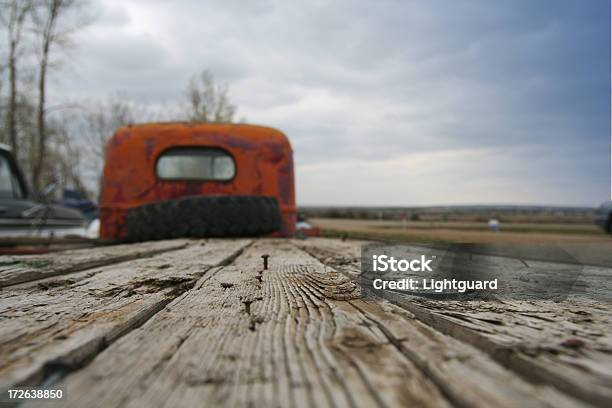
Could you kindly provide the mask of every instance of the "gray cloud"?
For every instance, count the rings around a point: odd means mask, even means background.
[[[64,98],[102,97],[119,91],[137,102],[179,104],[189,76],[205,67],[212,69],[219,80],[230,82],[232,99],[249,121],[278,127],[291,137],[298,166],[298,200],[310,204],[388,204],[491,202],[522,203],[593,204],[610,196],[609,106],[610,75],[609,4],[546,0],[521,0],[512,2],[419,0],[367,2],[343,1],[318,1],[293,3],[278,1],[187,1],[175,2],[132,0],[121,2],[97,0],[94,5],[99,19],[77,37],[79,48],[69,87],[65,78],[58,82],[58,93]],[[420,186],[418,196],[398,193],[392,186],[403,181]],[[364,168],[368,182],[354,182]]]

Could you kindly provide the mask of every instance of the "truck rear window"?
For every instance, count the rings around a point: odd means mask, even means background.
[[[224,150],[212,148],[177,148],[168,150],[162,153],[157,161],[156,169],[157,177],[166,180],[204,180],[225,181],[230,180],[234,177],[236,169],[234,161],[231,155]]]

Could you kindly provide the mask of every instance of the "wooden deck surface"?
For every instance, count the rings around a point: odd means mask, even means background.
[[[612,311],[608,302],[588,296],[609,284],[612,270],[600,267],[584,270],[584,294],[561,301],[438,301],[398,295],[386,300],[361,298],[358,287],[361,242],[324,239],[292,240],[243,240],[171,241],[89,249],[31,257],[0,257],[0,328],[0,391],[13,387],[50,385],[64,389],[66,397],[58,403],[44,402],[45,406],[93,407],[288,406],[394,407],[399,406],[463,407],[612,406]],[[488,262],[510,270],[517,260],[489,257]],[[519,262],[523,268],[554,270],[562,265]],[[269,269],[264,270],[261,255],[269,254]]]

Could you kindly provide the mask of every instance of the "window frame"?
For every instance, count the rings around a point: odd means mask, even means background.
[[[155,162],[153,171],[156,179],[163,182],[206,182],[231,183],[236,178],[238,171],[238,167],[234,156],[226,149],[216,146],[189,145],[185,146],[173,146],[163,150],[158,155]],[[162,157],[170,152],[185,150],[192,150],[194,149],[208,151],[215,151],[220,152],[230,158],[233,164],[234,168],[233,176],[228,179],[202,178],[191,178],[187,177],[175,178],[174,177],[170,178],[161,177],[158,172],[158,164]]]
[[[3,198],[3,200],[26,200],[29,196],[29,190],[22,173],[17,163],[10,150],[5,150],[4,148],[0,148],[0,156],[5,159],[9,168],[10,173],[11,184],[13,192],[13,198]],[[21,191],[16,191],[18,189]],[[16,194],[19,192],[21,194]]]

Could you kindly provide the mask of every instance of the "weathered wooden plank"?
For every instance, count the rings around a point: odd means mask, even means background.
[[[576,295],[580,295],[584,298],[610,303],[612,303],[612,268],[606,267],[587,265],[555,264],[556,263],[527,260],[525,262],[526,266],[525,271],[530,271],[531,275],[540,276],[546,276],[550,274],[572,273],[576,275],[576,279],[571,290],[571,294]]]
[[[345,301],[333,299],[338,293],[351,300],[345,291],[348,280],[285,241],[267,240],[256,242],[230,265],[205,275],[196,285],[139,328],[126,335],[103,352],[88,366],[68,377],[59,385],[66,389],[69,397],[61,406],[164,406],[168,407],[199,406],[389,406],[578,406],[578,402],[547,386],[531,385],[500,366],[482,352],[428,327],[403,310],[387,302]],[[270,270],[262,271],[260,255],[270,254]]]
[[[20,283],[32,281],[58,275],[76,272],[92,268],[144,257],[185,247],[189,241],[185,240],[170,240],[131,244],[115,245],[57,252],[43,255],[15,256],[0,256],[0,288]]]
[[[598,292],[596,279],[609,279],[610,271],[599,268],[585,267],[582,271],[581,281],[591,285],[592,289],[584,291],[582,296],[571,296],[560,302],[542,300],[464,301],[435,301],[388,292],[388,298],[412,313],[422,321],[442,332],[480,348],[503,365],[512,369],[532,381],[549,384],[591,403],[603,406],[612,405],[612,312],[607,302],[592,300],[588,296]],[[348,243],[331,245],[326,241],[310,240],[306,243],[296,242],[312,254],[353,276],[359,274],[358,244]],[[527,267],[537,267],[550,273],[556,269],[568,266],[530,261]],[[499,258],[491,257],[492,262]]]
[[[338,311],[318,293],[293,281],[291,277],[315,269],[322,272],[322,264],[282,240],[257,241],[231,265],[203,277],[195,287],[170,304],[150,321],[112,345],[84,369],[67,378],[64,385],[70,398],[61,404],[67,406],[87,406],[95,403],[102,406],[216,406],[221,405],[292,406],[381,406],[381,398],[400,403],[413,403],[423,406],[447,406],[446,402],[433,384],[383,338],[349,321],[344,312]],[[270,254],[271,268],[261,274],[263,253]],[[361,355],[360,359],[352,356],[355,349]]]
[[[238,254],[251,241],[245,240],[218,240],[207,242],[193,241],[187,248],[160,254],[150,258],[134,260],[115,265],[97,268],[52,280],[6,288],[0,294],[0,389],[16,385],[35,385],[55,369],[73,369],[92,357],[107,345],[146,320],[183,292],[191,287],[210,267],[223,264]]]
[[[380,328],[388,337],[390,342],[394,344],[434,380],[455,405],[464,407],[481,406],[549,406],[553,407],[568,406],[584,406],[584,404],[548,386],[538,386],[527,382],[510,372],[505,370],[493,360],[470,345],[456,340],[433,329],[419,321],[411,314],[405,316],[393,305],[387,305],[383,302],[359,300],[349,302],[366,316],[370,322]],[[411,323],[406,325],[406,319]]]
[[[393,301],[410,311],[421,320],[441,331],[482,349],[496,360],[532,381],[547,383],[589,402],[601,406],[609,406],[612,402],[612,351],[610,335],[612,324],[609,307],[600,303],[589,306],[586,300],[567,300],[559,303],[540,301],[492,302],[463,302],[459,305],[448,302],[414,301],[398,296]]]

